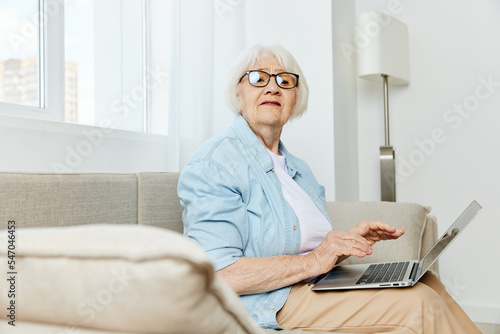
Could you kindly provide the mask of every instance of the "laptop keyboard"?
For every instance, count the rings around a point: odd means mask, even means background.
[[[409,261],[404,262],[398,262],[388,263],[374,264],[370,265],[360,278],[355,284],[368,284],[373,283],[392,282],[396,282],[402,280],[405,273],[409,265]]]

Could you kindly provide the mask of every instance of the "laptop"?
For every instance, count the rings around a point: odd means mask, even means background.
[[[408,287],[417,283],[418,281],[445,250],[456,238],[474,218],[482,208],[476,201],[473,201],[438,240],[420,261],[401,261],[397,262],[351,265],[340,265],[336,266],[329,272],[319,279],[312,289],[316,291],[327,290],[339,290],[354,289]]]

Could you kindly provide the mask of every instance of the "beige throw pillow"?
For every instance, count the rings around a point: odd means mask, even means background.
[[[238,296],[216,275],[206,254],[192,241],[178,233],[154,227],[129,225],[89,225],[70,227],[22,229],[17,231],[16,268],[18,273],[16,303],[18,309],[17,320],[56,324],[70,328],[89,328],[129,333],[262,333],[260,329],[247,313]],[[7,231],[0,231],[0,257],[6,259]],[[4,310],[9,301],[6,293],[0,293],[0,305]],[[6,291],[6,281],[2,280],[0,291]],[[4,322],[5,311],[0,316]]]

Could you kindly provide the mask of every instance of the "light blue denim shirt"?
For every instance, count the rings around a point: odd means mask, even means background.
[[[183,216],[184,234],[198,242],[211,258],[216,271],[232,264],[242,256],[253,257],[266,257],[289,254],[298,254],[301,238],[300,224],[292,209],[282,194],[280,182],[273,170],[273,162],[271,156],[250,128],[242,116],[237,116],[232,127],[201,145],[191,157],[181,174],[178,187],[178,193],[184,208]],[[276,314],[282,307],[288,297],[290,286],[269,292],[240,296],[250,315],[264,328],[280,328],[276,321]],[[306,192],[329,221],[326,208],[324,188],[318,184],[306,163],[290,154],[280,141],[280,149],[286,156],[286,164],[290,175]]]

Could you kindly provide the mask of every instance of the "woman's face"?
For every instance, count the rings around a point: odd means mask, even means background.
[[[248,75],[243,78],[239,84],[237,97],[241,102],[242,108],[240,112],[250,126],[254,130],[263,126],[270,126],[280,128],[286,123],[295,110],[297,99],[297,88],[287,89],[280,88],[276,83],[275,77],[271,77],[267,86],[263,87],[253,87],[248,81]],[[276,58],[271,55],[261,55],[260,60],[248,70],[259,70],[264,71],[270,74],[276,74],[282,72],[287,72],[280,65]]]

